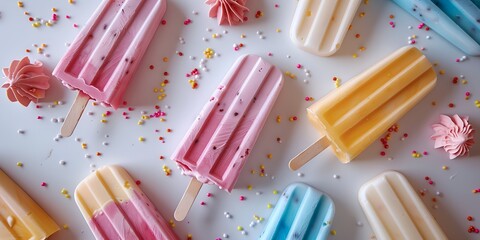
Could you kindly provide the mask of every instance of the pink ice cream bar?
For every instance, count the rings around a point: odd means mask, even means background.
[[[53,75],[60,79],[67,87],[80,90],[91,98],[111,106],[116,109],[121,104],[123,95],[139,64],[166,10],[166,0],[104,0],[75,39],[67,52],[53,71]]]
[[[282,72],[277,68],[258,56],[252,55],[245,55],[238,59],[202,110],[172,156],[173,160],[177,162],[183,173],[194,178],[191,182],[175,213],[175,218],[180,221],[184,218],[200,189],[202,183],[216,184],[217,186],[230,192],[235,184],[246,161],[283,85],[283,79]],[[187,208],[180,215],[178,210],[183,207]]]
[[[172,157],[182,169],[185,174],[196,178],[203,183],[213,183],[229,192],[231,191],[247,158],[251,151],[256,140],[283,85],[283,79],[281,71],[258,56],[252,55],[247,55],[239,58],[204,107]]]
[[[172,230],[170,225],[164,220],[156,210],[154,206],[127,172],[122,168],[118,166],[106,166],[97,170],[82,181],[77,187],[75,191],[75,200],[92,232],[97,240],[104,239],[139,240],[139,239],[152,240],[176,240],[178,238]]]

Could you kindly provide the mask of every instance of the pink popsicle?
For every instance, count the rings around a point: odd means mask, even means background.
[[[117,109],[121,105],[123,95],[139,64],[166,10],[166,0],[103,0],[95,12],[69,48],[54,70],[53,75],[60,79],[67,87],[81,91],[80,96],[98,101]],[[82,102],[86,105],[86,99]]]
[[[211,97],[174,153],[172,157],[181,168],[184,174],[196,178],[199,182],[213,184],[229,192],[232,190],[246,161],[283,85],[283,76],[280,70],[260,57],[253,55],[246,55],[239,58]]]

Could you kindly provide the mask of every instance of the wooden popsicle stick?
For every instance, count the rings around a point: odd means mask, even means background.
[[[197,178],[192,178],[189,183],[189,184],[180,201],[174,213],[174,218],[178,221],[183,221],[193,204],[203,184],[196,179]]]
[[[324,136],[318,140],[310,146],[296,156],[290,160],[289,164],[289,168],[293,171],[297,170],[298,169],[307,163],[313,158],[325,149],[330,146],[330,142],[326,136]]]
[[[86,94],[81,91],[79,91],[77,96],[62,126],[61,131],[61,136],[63,137],[67,137],[71,136],[77,124],[78,123],[87,104],[90,99],[90,97]]]

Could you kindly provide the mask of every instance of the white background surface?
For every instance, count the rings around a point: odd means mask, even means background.
[[[430,125],[439,120],[439,114],[454,114],[469,115],[474,126],[480,129],[480,110],[474,106],[474,99],[480,99],[479,57],[471,57],[461,64],[454,61],[464,54],[433,32],[417,29],[418,22],[390,1],[372,0],[367,5],[362,4],[340,52],[329,58],[317,57],[296,49],[288,38],[288,30],[297,1],[250,0],[247,5],[250,9],[248,23],[234,27],[219,27],[214,19],[207,18],[208,8],[202,1],[169,0],[165,17],[167,24],[159,28],[125,96],[128,106],[135,109],[129,113],[130,120],[123,119],[124,108],[113,112],[106,124],[100,122],[102,113],[110,109],[89,104],[72,137],[54,141],[62,124],[50,121],[66,115],[76,93],[65,88],[54,78],[39,110],[34,104],[26,108],[17,103],[10,103],[6,98],[4,89],[0,91],[0,167],[30,194],[54,219],[59,225],[68,224],[69,228],[54,235],[51,239],[94,239],[72,199],[67,199],[59,192],[65,187],[72,195],[77,184],[96,167],[113,163],[123,165],[134,178],[142,181],[141,187],[166,219],[173,219],[173,212],[190,178],[181,175],[169,157],[212,92],[235,59],[242,54],[254,53],[265,57],[284,71],[290,71],[297,75],[297,80],[286,78],[284,88],[232,193],[228,194],[214,186],[204,186],[186,220],[176,223],[175,231],[182,240],[191,232],[194,239],[214,239],[226,233],[233,239],[257,239],[267,221],[249,228],[254,214],[267,219],[272,210],[266,207],[268,203],[274,204],[280,195],[273,195],[272,190],[282,191],[289,183],[298,181],[305,182],[329,194],[335,202],[336,214],[332,228],[338,233],[331,239],[369,239],[372,232],[357,201],[357,191],[361,184],[385,170],[394,169],[404,173],[417,190],[427,189],[427,193],[423,200],[451,239],[480,239],[480,235],[466,233],[469,225],[480,227],[480,195],[470,192],[480,187],[480,148],[477,142],[470,156],[449,161],[446,152],[433,149]],[[305,175],[301,177],[288,169],[287,164],[290,158],[320,137],[307,121],[304,109],[312,103],[304,100],[307,95],[318,99],[334,88],[332,77],[337,76],[344,82],[407,43],[407,36],[418,35],[416,47],[426,47],[425,53],[432,62],[438,63],[436,70],[445,70],[433,92],[399,122],[400,131],[392,136],[386,157],[381,157],[382,145],[378,140],[349,165],[340,164],[329,150],[323,153],[299,171]],[[7,67],[11,60],[26,56],[43,61],[50,72],[66,50],[65,43],[71,42],[79,31],[71,25],[76,22],[81,28],[100,1],[77,0],[73,6],[66,1],[24,0],[24,9],[18,8],[15,0],[0,1],[0,66]],[[207,61],[208,72],[202,72],[198,90],[192,90],[185,75],[198,65],[204,51],[209,46],[221,55]],[[23,12],[28,11],[34,17],[50,19],[52,6],[59,10],[60,19],[54,27],[33,28]],[[155,119],[146,120],[144,126],[136,125],[144,110],[151,115],[157,103],[167,114],[165,123]],[[170,83],[165,89],[168,96],[162,101],[158,101],[153,90],[164,78],[163,71],[168,71]],[[45,51],[50,57],[37,54],[32,44],[49,44]],[[462,75],[468,80],[468,84],[451,84],[452,77]],[[312,78],[307,78],[302,70],[295,68],[298,63],[310,70]],[[430,153],[422,158],[412,158],[411,150]],[[441,194],[437,201],[438,209],[434,209],[431,199],[438,190]],[[259,177],[258,172],[262,163],[269,177]],[[246,46],[236,53],[231,46],[242,42]],[[172,169],[172,176],[166,176],[162,170],[164,164]],[[436,182],[432,187],[423,179],[428,175]],[[264,16],[256,20],[255,13],[258,9],[264,12]],[[236,226],[243,226],[248,235],[241,235]],[[473,93],[469,101],[464,99],[465,90]],[[183,21],[189,17],[193,22],[185,27]],[[298,116],[297,122],[289,122],[289,116]],[[220,33],[222,38],[212,39],[212,33]],[[88,150],[81,149],[81,142],[88,143]],[[466,221],[468,214],[476,218],[474,222]],[[410,134],[404,141],[400,139],[404,132]],[[223,212],[230,212],[232,219],[225,218]],[[184,52],[183,58],[176,55],[175,50]],[[65,104],[51,107],[59,99]],[[396,28],[392,29],[388,21],[396,22]],[[261,31],[265,39],[260,39],[256,31]],[[275,122],[277,115],[281,116],[281,124]],[[159,136],[165,137],[165,144],[158,140]],[[185,45],[179,42],[179,37],[185,38]],[[359,52],[360,45],[366,47],[366,51]],[[22,168],[16,166],[16,162],[24,162]],[[48,183],[48,187],[39,186],[42,181]],[[449,166],[448,171],[441,170],[443,165]],[[161,60],[165,57],[170,58],[167,64]],[[151,63],[155,66],[154,70],[147,69]],[[139,142],[138,137],[144,137],[146,142]],[[17,134],[19,129],[25,130],[25,134]],[[28,48],[33,51],[29,55],[24,51]],[[365,17],[359,17],[360,12],[366,12]],[[246,197],[245,201],[238,200],[241,195]],[[66,14],[73,16],[70,20],[65,18]],[[392,14],[396,16],[392,21],[388,16]],[[214,197],[208,198],[206,193],[212,193]],[[66,161],[65,166],[58,163],[62,160]],[[173,132],[167,133],[166,128],[171,128]],[[355,52],[359,58],[351,58]],[[43,120],[37,120],[37,116],[43,116]],[[447,107],[452,101],[454,108]],[[270,51],[274,57],[266,56]],[[102,156],[96,156],[97,150]]]

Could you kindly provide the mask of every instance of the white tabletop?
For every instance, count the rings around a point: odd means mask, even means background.
[[[274,204],[281,194],[275,195],[274,190],[282,191],[291,182],[305,182],[330,195],[335,202],[336,212],[332,228],[337,234],[330,239],[369,239],[372,231],[357,201],[357,192],[361,184],[385,170],[397,170],[405,174],[416,190],[427,192],[422,199],[450,239],[480,239],[480,235],[466,232],[470,224],[478,227],[480,195],[471,192],[480,187],[480,147],[474,146],[470,156],[451,160],[443,150],[433,148],[431,124],[438,122],[440,114],[469,115],[472,125],[480,130],[480,110],[473,102],[480,97],[480,57],[470,57],[462,63],[454,62],[464,54],[434,32],[416,29],[419,22],[391,2],[384,0],[372,0],[366,5],[362,4],[341,49],[332,57],[318,57],[299,50],[290,41],[288,31],[297,1],[251,0],[247,5],[250,9],[248,22],[236,27],[218,26],[216,20],[208,18],[208,7],[202,1],[168,0],[166,24],[160,26],[125,95],[128,107],[117,110],[89,104],[72,137],[55,140],[62,124],[54,122],[65,117],[77,93],[64,87],[55,79],[51,79],[51,87],[37,109],[33,103],[27,108],[7,100],[5,89],[0,89],[0,167],[39,203],[59,225],[67,224],[69,228],[56,233],[51,239],[94,239],[73,199],[66,199],[60,192],[63,187],[72,195],[77,184],[94,169],[107,164],[123,165],[134,178],[142,180],[140,186],[167,220],[173,219],[173,212],[190,178],[182,175],[169,157],[210,95],[238,56],[249,53],[258,54],[285,71],[294,73],[298,79],[286,78],[284,87],[232,193],[228,194],[214,186],[204,186],[185,221],[175,223],[175,231],[182,240],[192,233],[193,239],[216,239],[226,233],[232,239],[257,239],[273,209],[266,208],[269,203]],[[320,98],[335,88],[332,78],[337,76],[343,83],[399,48],[408,44],[408,36],[417,35],[415,47],[425,48],[424,52],[440,72],[436,89],[398,122],[399,132],[392,135],[386,157],[379,156],[383,148],[379,139],[350,164],[341,164],[330,151],[324,151],[298,172],[289,171],[288,160],[320,137],[306,119],[305,108],[314,102],[305,101],[305,97]],[[74,5],[66,1],[24,0],[24,9],[17,7],[17,1],[0,1],[0,66],[7,67],[11,60],[25,56],[43,61],[50,72],[67,49],[66,44],[72,41],[100,1],[76,0]],[[185,74],[198,67],[204,51],[208,46],[220,55],[204,62],[208,71],[202,71],[198,89],[192,90]],[[58,8],[59,21],[52,27],[33,28],[24,12],[28,11],[32,17],[51,19],[52,8]],[[143,125],[138,124],[144,110],[147,115],[155,112],[155,104],[167,113],[165,123],[155,119],[145,120]],[[160,102],[154,90],[165,78],[170,82],[165,88],[166,98]],[[33,44],[47,44],[43,55],[37,53]],[[461,75],[469,82],[452,84],[453,77]],[[417,159],[411,156],[412,150],[429,153]],[[112,111],[107,123],[100,122],[105,111]],[[253,227],[254,214],[266,219]],[[162,169],[164,165],[172,170],[171,176],[166,176]],[[302,69],[297,69],[297,63],[310,70],[311,78]],[[238,52],[233,49],[233,44],[245,44]],[[472,92],[471,100],[465,100],[465,91]],[[428,175],[436,184],[430,185],[424,179]],[[258,176],[262,164],[267,176]],[[255,18],[256,11],[262,11],[263,17]],[[466,218],[470,215],[477,219],[471,223]],[[242,225],[247,235],[236,229]],[[88,148],[83,150],[80,143],[86,143]],[[184,25],[185,19],[191,19],[192,23]],[[128,112],[129,119],[124,119],[123,112]],[[226,218],[223,212],[228,212],[232,218]],[[18,167],[16,162],[22,162],[24,167]],[[288,121],[295,115],[299,120]],[[390,21],[395,22],[395,28],[391,28]],[[281,123],[275,122],[279,114]],[[409,136],[402,140],[404,132]],[[46,181],[47,187],[39,186]],[[213,39],[215,33],[222,35]]]

